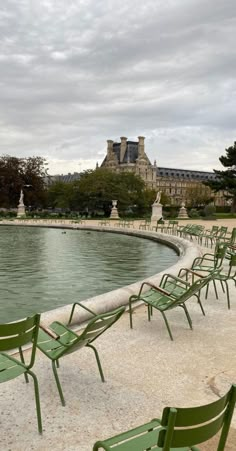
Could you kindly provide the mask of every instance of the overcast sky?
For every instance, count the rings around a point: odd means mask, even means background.
[[[204,170],[220,167],[218,158],[236,139],[236,0],[20,0],[3,0],[0,7],[0,153],[21,156],[41,155],[47,158],[51,174],[72,172],[95,167],[96,161],[100,163],[106,154],[106,139],[118,140],[121,135],[135,140],[139,134],[146,137],[146,152],[153,163],[155,158],[158,166],[177,167]]]

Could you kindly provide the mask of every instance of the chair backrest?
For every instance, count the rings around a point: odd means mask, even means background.
[[[198,407],[190,408],[172,408],[168,407],[164,408],[161,423],[163,428],[160,432],[158,439],[158,446],[164,451],[168,451],[172,448],[184,447],[188,447],[196,445],[208,440],[216,434],[222,429],[217,450],[218,451],[223,451],[224,449],[236,401],[236,385],[232,385],[231,389],[220,399],[210,404]]]
[[[117,321],[124,312],[126,308],[123,306],[113,311],[98,315],[91,319],[82,334],[78,336],[78,339],[74,340],[68,348],[65,348],[61,355],[61,356],[75,351],[78,349],[91,343],[102,334]]]
[[[213,225],[211,230],[211,234],[215,235],[216,234],[217,234],[219,230],[219,226]]]
[[[232,254],[230,258],[229,265],[232,266],[236,266],[236,253],[234,254]]]
[[[230,239],[230,243],[233,244],[236,242],[236,228],[235,226],[232,230],[231,236]]]
[[[219,268],[222,264],[225,257],[228,245],[227,243],[218,243],[216,244],[215,253],[215,268]]]
[[[169,308],[172,308],[187,301],[189,298],[196,294],[213,279],[218,274],[220,270],[218,269],[219,270],[214,270],[209,274],[205,277],[198,279],[190,286],[186,288],[185,292],[180,294],[172,303],[173,304],[169,304]]]
[[[217,238],[224,237],[226,235],[228,228],[229,227],[221,226],[218,232],[217,237]]]
[[[32,342],[31,357],[30,362],[27,366],[27,368],[31,368],[33,366],[35,357],[36,346],[38,334],[40,318],[40,314],[36,314],[33,316],[16,322],[4,324],[0,324],[0,352],[4,351],[8,351],[16,348],[20,348],[26,344]]]

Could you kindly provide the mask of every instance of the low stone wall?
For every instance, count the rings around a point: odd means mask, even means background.
[[[180,257],[176,264],[159,273],[145,279],[124,287],[103,294],[89,299],[85,300],[87,307],[99,314],[115,309],[123,305],[127,305],[129,297],[134,294],[137,294],[142,283],[145,281],[158,285],[164,273],[168,273],[173,275],[177,275],[181,267],[190,268],[195,257],[201,255],[201,249],[192,242],[186,240],[175,236],[152,232],[109,227],[74,225],[68,226],[66,228],[74,228],[82,230],[94,230],[109,233],[116,233],[130,235],[148,239],[160,242],[173,248],[177,251]],[[42,316],[42,321],[47,325],[56,320],[67,324],[72,306],[71,304],[43,313]],[[73,325],[77,325],[86,322],[90,316],[84,309],[77,307],[73,319]],[[62,225],[60,226],[64,228],[66,226]]]

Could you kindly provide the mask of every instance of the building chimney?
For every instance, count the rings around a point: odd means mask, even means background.
[[[112,156],[113,150],[113,140],[107,140],[107,156],[108,158]]]
[[[121,137],[120,140],[121,138],[120,151],[120,163],[122,163],[124,159],[125,154],[127,145],[126,140],[127,142],[127,138],[125,137]]]
[[[140,158],[144,157],[145,154],[144,149],[144,143],[145,137],[141,136],[139,136],[138,139],[139,140],[138,147],[138,157]]]

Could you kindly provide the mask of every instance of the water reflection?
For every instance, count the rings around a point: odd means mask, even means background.
[[[178,257],[172,249],[157,243],[135,237],[90,231],[67,230],[65,234],[61,229],[53,229],[0,226],[0,322],[15,320],[36,311],[41,312],[106,292],[131,283],[165,269],[176,261]]]

